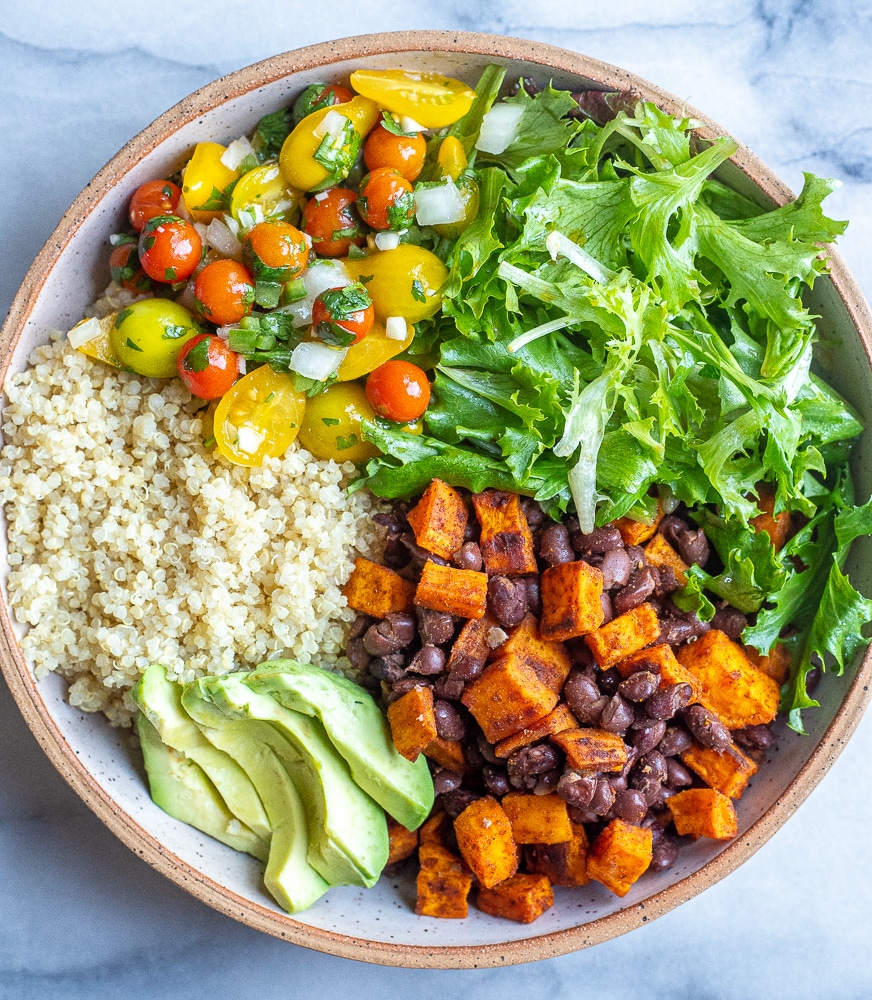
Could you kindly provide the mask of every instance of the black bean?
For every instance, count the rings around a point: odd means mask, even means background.
[[[631,737],[633,746],[639,755],[645,754],[659,745],[666,730],[666,725],[664,721],[647,719],[646,721],[634,725],[631,731]]]
[[[346,655],[352,666],[361,671],[366,670],[371,660],[370,654],[366,651],[362,637],[356,637],[348,640],[346,651]]]
[[[484,737],[483,733],[479,732],[476,735],[476,745],[483,759],[492,764],[497,765],[505,766],[505,759],[498,757],[494,751],[493,745]]]
[[[433,645],[441,645],[450,641],[454,636],[454,620],[451,614],[417,605],[415,609],[418,620],[418,628],[422,642]]]
[[[539,503],[534,498],[523,496],[520,501],[521,508],[531,529],[534,529],[543,523],[545,515]]]
[[[599,567],[603,577],[603,585],[605,590],[611,590],[617,587],[622,587],[627,584],[632,570],[632,564],[630,558],[625,549],[617,548],[605,553]]]
[[[741,747],[748,750],[759,750],[764,751],[769,749],[775,744],[775,737],[768,725],[760,724],[747,726],[732,733],[733,740]]]
[[[737,609],[730,606],[725,606],[716,611],[710,623],[712,628],[720,630],[733,640],[739,640],[743,631],[748,623],[746,615]]]
[[[697,704],[688,707],[684,713],[684,722],[696,740],[704,747],[720,752],[726,750],[731,744],[730,732],[713,712]]]
[[[559,762],[556,750],[548,744],[523,747],[511,754],[506,762],[508,777],[513,787],[532,789],[538,781],[539,776],[557,766]]]
[[[487,601],[487,606],[494,618],[505,628],[510,628],[520,623],[527,611],[526,596],[526,589],[522,581],[516,582],[504,576],[493,576],[488,580]]]
[[[505,768],[498,767],[491,765],[485,765],[482,770],[482,776],[485,787],[489,793],[499,798],[509,793],[511,789]]]
[[[689,684],[681,683],[661,688],[656,692],[645,702],[645,708],[648,715],[653,719],[668,721],[679,711],[687,705],[692,695],[692,690]]]
[[[464,682],[469,681],[480,675],[484,668],[486,661],[484,657],[475,657],[467,653],[459,654],[453,653],[449,658],[449,672],[456,677]]]
[[[575,533],[572,537],[572,544],[580,554],[604,554],[615,549],[623,548],[623,540],[618,529],[611,525],[595,528],[590,534]]]
[[[439,768],[434,775],[433,780],[435,794],[439,795],[447,793],[459,788],[462,783],[462,775],[457,772],[444,768]]]
[[[659,674],[651,671],[641,670],[630,675],[619,684],[618,691],[624,698],[634,702],[641,702],[646,700],[658,689],[660,681]]]
[[[452,558],[456,566],[462,569],[469,570],[480,571],[483,564],[483,559],[479,545],[473,541],[469,541],[464,543],[454,554]]]
[[[451,819],[455,819],[473,802],[483,797],[480,794],[468,789],[462,787],[442,795],[440,800],[442,808]]]
[[[416,621],[411,615],[404,612],[391,612],[382,620],[369,627],[364,635],[364,646],[367,652],[374,656],[382,656],[396,651],[405,647],[416,637]]]
[[[532,788],[533,795],[546,795],[555,792],[562,772],[557,768],[555,768],[539,776]]]
[[[608,699],[602,695],[595,681],[580,668],[574,667],[568,676],[563,689],[563,697],[578,722],[588,724],[597,724]]]
[[[433,645],[425,644],[413,657],[407,668],[409,672],[425,675],[436,675],[441,673],[444,669],[446,657],[442,649]]]
[[[575,637],[566,641],[565,645],[571,661],[573,665],[586,668],[593,667],[594,663],[593,655],[589,647],[584,641],[583,637]]]
[[[461,678],[452,673],[438,677],[434,685],[434,695],[437,697],[455,701],[460,699],[465,688],[465,681]]]
[[[616,667],[611,667],[598,673],[597,678],[597,682],[602,693],[609,696],[616,694],[620,683],[623,678],[620,672]]]
[[[466,734],[466,725],[461,715],[451,702],[444,700],[436,700],[434,704],[434,711],[437,733],[442,739],[451,740],[463,740]]]
[[[410,531],[400,536],[400,541],[407,549],[411,558],[411,562],[419,567],[429,560],[441,565],[445,566],[449,565],[449,561],[425,549],[418,545],[413,534]]]
[[[378,679],[389,683],[394,684],[405,678],[405,657],[400,653],[395,653],[373,658],[369,664],[369,672]]]
[[[542,559],[550,566],[555,566],[575,560],[575,553],[571,545],[569,531],[563,524],[550,524],[543,529],[539,538],[539,553]]]
[[[560,778],[556,789],[557,795],[571,807],[586,808],[590,803],[597,786],[597,778],[592,775],[583,775],[567,769]]]
[[[395,570],[399,570],[410,565],[411,560],[409,551],[398,536],[397,538],[388,538],[385,542],[384,548],[382,554],[382,562],[388,567]]]
[[[538,574],[521,578],[523,581],[526,591],[526,601],[528,610],[538,618],[541,614],[542,609],[541,600],[540,582]]]
[[[619,694],[615,694],[609,701],[603,709],[600,721],[601,728],[609,732],[623,735],[636,718],[632,708]]]
[[[693,744],[693,740],[690,734],[683,727],[677,726],[668,726],[665,733],[658,746],[658,751],[665,756],[670,756],[677,755],[684,752]]]
[[[595,814],[599,816],[603,816],[607,814],[614,804],[616,796],[615,790],[611,786],[606,779],[598,779],[596,788],[589,804],[589,809]]]
[[[612,600],[615,613],[619,615],[626,613],[644,602],[654,591],[658,582],[658,578],[653,567],[644,566],[633,571],[626,586],[617,591]]]
[[[669,566],[657,567],[657,573],[658,581],[655,590],[656,597],[665,597],[679,588],[680,584],[673,568]]]
[[[649,866],[649,870],[658,871],[664,871],[673,866],[679,855],[679,844],[676,838],[665,835],[652,844],[652,857]]]
[[[643,795],[649,807],[659,805],[663,800],[663,787],[661,783],[651,778],[642,778],[632,783],[636,790]]]
[[[710,628],[709,624],[701,621],[693,612],[686,615],[673,617],[668,616],[661,619],[661,632],[656,642],[673,646],[680,645],[707,632]]]
[[[605,779],[616,793],[617,793],[628,788],[628,777],[623,774],[609,776]]]
[[[644,550],[641,546],[632,545],[628,545],[625,550],[631,562],[631,572],[643,567],[647,564],[647,559]]]
[[[633,774],[634,784],[647,777],[662,784],[666,779],[667,775],[666,758],[656,750],[652,750],[639,759],[634,769]]]
[[[674,757],[668,757],[666,760],[666,778],[665,783],[669,788],[678,789],[690,786],[693,782],[693,777],[690,771],[678,760]]]
[[[641,823],[648,809],[648,805],[644,797],[639,791],[632,789],[625,789],[616,793],[613,810],[616,815],[627,822],[636,825]]]
[[[602,610],[603,610],[603,624],[610,622],[614,617],[613,605],[609,594],[604,590],[600,598]]]
[[[358,614],[352,623],[349,633],[349,639],[355,639],[363,636],[369,626],[373,623],[373,619],[369,616],[364,614]]]
[[[431,687],[432,685],[421,677],[403,676],[392,685],[390,690],[385,698],[386,704],[391,704],[410,691],[417,687]]]

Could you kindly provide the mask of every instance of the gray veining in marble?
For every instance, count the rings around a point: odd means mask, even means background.
[[[839,761],[795,817],[744,866],[720,884],[647,927],[586,952],[518,968],[459,973],[383,969],[325,956],[273,940],[213,912],[149,869],[107,831],[60,780],[24,725],[5,685],[0,682],[0,1000],[124,997],[128,1000],[374,995],[436,997],[455,992],[476,1000],[501,997],[702,998],[859,998],[872,996],[872,786],[872,719],[866,719]],[[694,0],[585,2],[449,0],[417,5],[361,0],[354,5],[296,0],[192,0],[158,10],[105,0],[87,4],[12,0],[0,7],[0,117],[2,184],[0,188],[0,313],[4,313],[28,265],[77,191],[126,140],[181,97],[217,76],[279,51],[338,35],[416,27],[493,31],[552,42],[623,66],[681,95],[730,129],[798,190],[804,169],[839,178],[844,184],[828,203],[830,214],[853,220],[840,248],[868,296],[872,294],[872,8],[869,0]]]

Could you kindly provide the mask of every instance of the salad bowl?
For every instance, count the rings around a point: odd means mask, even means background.
[[[656,918],[725,876],[757,850],[797,809],[845,745],[868,702],[872,656],[858,656],[842,678],[826,677],[817,693],[821,707],[807,716],[804,737],[779,727],[779,753],[762,769],[740,804],[738,837],[726,843],[700,840],[688,846],[670,870],[645,876],[622,900],[594,885],[557,892],[556,905],[530,926],[494,919],[474,910],[462,921],[415,917],[413,880],[385,877],[372,889],[336,888],[309,910],[289,917],[263,895],[260,865],[176,821],[152,804],[130,735],[68,705],[63,679],[53,675],[37,682],[18,645],[22,632],[5,599],[0,607],[0,664],[22,714],[54,765],[82,799],[119,838],[149,864],[207,904],[255,928],[297,944],[344,957],[398,966],[468,968],[544,959],[595,944]],[[48,339],[49,331],[73,327],[105,285],[104,260],[108,237],[122,228],[129,196],[142,182],[174,172],[195,143],[208,140],[227,142],[251,129],[262,115],[288,105],[307,84],[323,81],[342,82],[358,68],[432,70],[474,84],[487,64],[507,65],[507,79],[527,78],[563,89],[632,91],[678,117],[688,114],[702,122],[697,134],[702,141],[726,135],[724,130],[665,91],[616,67],[553,46],[498,36],[448,32],[402,32],[343,39],[278,55],[207,85],[172,108],[131,141],[97,175],[75,201],[31,267],[0,334],[2,377],[25,368],[32,349]],[[872,317],[853,279],[834,250],[807,303],[819,319],[821,342],[815,361],[822,374],[858,411],[867,426],[872,422]],[[767,208],[786,203],[794,196],[750,151],[742,147],[717,170],[719,180]],[[856,542],[846,569],[862,591],[872,592],[868,538]],[[862,461],[869,440],[861,441],[853,472],[860,499],[872,493],[872,469]]]

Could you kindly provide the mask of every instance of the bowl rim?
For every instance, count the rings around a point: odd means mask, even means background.
[[[872,647],[866,651],[834,717],[808,759],[781,797],[744,833],[704,866],[646,900],[575,927],[497,944],[428,947],[369,940],[311,926],[235,894],[172,853],[125,812],[97,782],[61,734],[16,643],[6,600],[0,602],[0,667],[26,723],[59,773],[102,822],[140,858],[209,906],[256,929],[307,948],[365,962],[414,968],[471,968],[494,967],[554,957],[608,940],[653,920],[723,878],[759,849],[805,800],[841,752],[872,696]],[[27,272],[0,332],[1,379],[5,377],[12,354],[52,268],[89,214],[132,165],[174,131],[227,101],[298,72],[326,67],[338,61],[395,53],[442,52],[524,61],[596,81],[604,89],[633,90],[675,115],[690,115],[703,123],[697,133],[705,140],[730,133],[673,94],[628,71],[586,55],[538,41],[478,32],[424,30],[375,33],[328,41],[277,54],[215,80],[181,100],[123,146],[73,201]],[[830,249],[829,277],[856,329],[870,370],[872,366],[872,315],[860,289],[837,251]],[[791,190],[741,142],[731,161],[778,206],[794,198]]]

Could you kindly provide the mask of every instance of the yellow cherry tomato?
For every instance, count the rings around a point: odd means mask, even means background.
[[[269,163],[249,171],[243,175],[233,189],[230,204],[230,211],[234,218],[246,229],[267,218],[286,218],[301,204],[302,193],[287,187],[277,163]]]
[[[357,70],[351,74],[350,82],[354,90],[376,102],[382,107],[395,114],[408,116],[425,128],[434,129],[452,125],[467,113],[477,95],[461,81],[431,72],[415,72],[404,70]]]
[[[88,356],[117,368],[122,367],[114,352],[111,342],[112,331],[118,314],[114,312],[102,318],[88,318],[77,323],[68,333],[68,339],[75,348]]]
[[[354,163],[362,141],[379,120],[380,110],[374,102],[364,97],[356,96],[351,101],[324,108],[306,116],[294,129],[285,140],[280,153],[279,161],[282,174],[288,185],[302,191],[317,191],[334,186],[346,177]],[[335,131],[335,125],[339,120],[338,116],[345,118],[348,124]]]
[[[384,325],[376,322],[366,337],[349,348],[337,372],[338,381],[350,381],[366,375],[410,346],[414,337],[414,326],[407,324],[406,338],[402,341],[386,337]]]
[[[308,400],[299,439],[301,445],[319,459],[326,460],[331,459],[339,463],[350,461],[358,464],[366,461],[378,454],[378,450],[362,436],[360,422],[362,418],[374,419],[376,415],[366,398],[364,388],[357,382],[337,382],[329,387],[322,393]]]
[[[195,221],[206,223],[221,216],[227,204],[226,188],[238,178],[238,172],[227,167],[221,162],[221,157],[226,150],[225,146],[211,142],[201,142],[196,145],[194,152],[184,172],[182,194],[186,208]]]
[[[203,332],[189,310],[175,300],[159,298],[137,300],[117,314],[110,331],[110,349],[122,367],[147,377],[166,378],[177,376],[176,358],[186,342]]]
[[[275,372],[266,364],[239,379],[220,400],[214,414],[214,436],[218,451],[232,463],[245,466],[260,466],[267,457],[281,457],[299,433],[307,407],[306,396],[295,389],[292,376],[286,373]]]
[[[401,244],[394,249],[377,252],[360,258],[346,260],[345,265],[351,277],[364,283],[372,299],[377,319],[383,322],[392,316],[402,316],[410,325],[435,315],[441,304],[441,287],[447,278],[448,272],[442,261],[431,252],[414,244]]]
[[[455,136],[446,136],[440,145],[437,156],[437,162],[443,176],[448,176],[456,182],[468,165],[468,161],[462,143]]]

